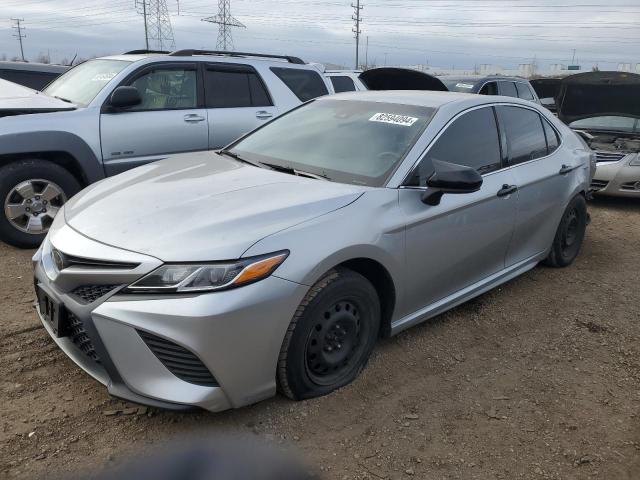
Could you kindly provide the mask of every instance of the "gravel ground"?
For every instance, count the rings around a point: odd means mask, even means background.
[[[540,267],[456,309],[379,344],[365,373],[352,385],[323,398],[297,403],[278,397],[250,407],[223,413],[174,413],[136,408],[108,396],[105,389],[74,365],[51,341],[37,320],[32,305],[31,253],[0,245],[3,262],[0,274],[0,389],[1,393],[0,478],[58,477],[115,465],[142,451],[151,452],[164,442],[182,436],[238,433],[264,439],[267,443],[292,444],[329,479],[394,479],[409,478],[448,479],[640,479],[640,201],[596,200],[589,205],[593,220],[582,253],[573,267],[559,270]]]

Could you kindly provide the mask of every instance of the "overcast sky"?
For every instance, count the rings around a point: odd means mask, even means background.
[[[363,0],[361,59],[366,55],[366,37],[369,36],[368,63],[387,64],[428,64],[441,67],[469,68],[484,63],[511,67],[536,60],[542,69],[553,63],[570,63],[575,48],[577,61],[586,69],[597,63],[601,69],[614,68],[621,62],[640,63],[640,0],[377,0]],[[27,36],[24,40],[25,57],[33,59],[40,53],[50,52],[53,62],[78,55],[82,57],[118,53],[144,46],[144,31],[142,15],[138,14],[132,0],[0,0],[0,53],[12,57],[20,53],[10,18],[23,18]],[[352,0],[231,0],[231,13],[247,28],[233,28],[235,50],[289,54],[299,56],[306,60],[353,66],[355,47],[352,31]],[[217,0],[179,0],[180,14],[177,0],[167,0],[177,48],[215,48],[218,26],[199,20],[217,13]]]

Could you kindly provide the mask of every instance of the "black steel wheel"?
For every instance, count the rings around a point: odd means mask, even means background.
[[[329,272],[312,287],[298,309],[290,325],[282,345],[278,368],[278,381],[280,390],[291,399],[302,399],[324,395],[353,381],[365,366],[377,339],[380,325],[380,304],[376,291],[369,281],[358,273],[345,269],[337,269]]]
[[[566,209],[557,230],[549,255],[544,263],[553,267],[565,267],[571,264],[580,252],[585,235],[588,217],[587,212],[586,201],[582,195],[576,195],[569,204]]]

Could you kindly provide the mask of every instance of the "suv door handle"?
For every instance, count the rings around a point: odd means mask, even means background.
[[[196,123],[201,122],[205,120],[205,117],[197,114],[185,114],[183,118],[185,122],[190,123]]]
[[[259,119],[265,119],[272,118],[273,116],[273,114],[267,111],[259,111],[257,112],[256,113],[256,118]]]
[[[500,197],[508,196],[509,195],[516,192],[519,188],[515,185],[513,185],[503,184],[502,188],[497,192],[497,196]]]
[[[560,175],[564,175],[578,168],[578,166],[568,166],[563,164],[559,172]]]

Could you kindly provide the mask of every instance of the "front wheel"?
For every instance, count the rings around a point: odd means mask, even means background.
[[[55,216],[62,205],[72,196],[80,190],[80,185],[73,175],[59,165],[46,161],[36,159],[20,161],[3,166],[0,170],[0,198],[3,202],[4,214],[0,216],[0,240],[17,247],[26,248],[35,248],[42,242]]]
[[[374,288],[366,278],[351,270],[339,268],[329,272],[311,288],[294,315],[282,345],[278,365],[278,380],[280,391],[290,398],[297,400],[325,395],[353,381],[365,367],[378,336],[381,318],[380,301]]]
[[[575,259],[579,253],[585,236],[588,219],[586,201],[582,195],[578,195],[572,199],[567,207],[560,222],[549,254],[544,262],[546,265],[558,268],[570,265]]]

